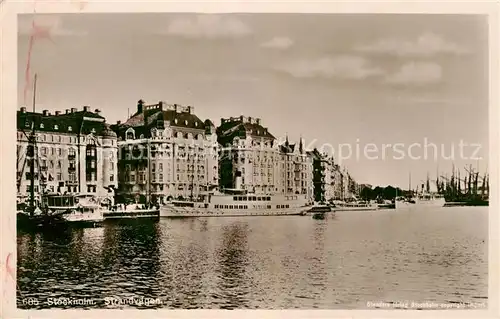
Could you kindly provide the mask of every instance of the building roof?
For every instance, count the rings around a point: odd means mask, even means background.
[[[151,137],[151,130],[154,128],[164,128],[164,122],[167,121],[172,128],[192,130],[198,130],[202,133],[205,132],[206,126],[213,126],[213,124],[209,119],[204,122],[191,112],[193,108],[189,107],[173,106],[160,102],[157,104],[147,106],[143,105],[138,106],[137,112],[132,115],[126,122],[113,125],[111,127],[121,138],[125,138],[125,133],[129,128],[133,128],[137,136],[143,135],[146,138]]]
[[[17,130],[31,130],[34,122],[36,132],[47,132],[73,134],[88,134],[92,133],[99,135],[108,134],[107,136],[112,137],[112,135],[109,135],[106,130],[105,118],[98,114],[89,110],[86,106],[83,111],[78,111],[74,108],[63,113],[50,114],[47,110],[41,113],[35,112],[27,112],[25,107],[20,109],[22,110],[17,111]]]
[[[255,119],[255,121],[252,121],[251,118],[246,118],[242,116],[237,118],[221,119],[221,124],[216,130],[218,138],[218,142],[223,145],[230,143],[237,137],[244,139],[248,136],[255,138],[276,139],[268,130],[268,129],[262,126],[259,119]]]

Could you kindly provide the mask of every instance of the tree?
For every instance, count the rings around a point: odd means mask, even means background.
[[[364,200],[369,200],[373,199],[373,192],[371,188],[367,187],[363,187],[360,192],[360,197]]]

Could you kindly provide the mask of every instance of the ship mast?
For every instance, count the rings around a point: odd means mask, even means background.
[[[413,197],[412,196],[411,183],[411,172],[409,172],[409,186],[408,184],[409,198]]]
[[[35,210],[35,193],[34,189],[35,183],[35,167],[36,147],[35,124],[35,114],[36,96],[36,92],[37,74],[34,75],[33,98],[33,103],[32,108],[33,106],[32,123],[32,130],[28,146],[28,151],[31,155],[30,168],[30,215],[33,215]]]

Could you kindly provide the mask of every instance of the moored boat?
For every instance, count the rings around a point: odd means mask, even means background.
[[[172,201],[161,207],[160,208],[160,217],[216,217],[239,216],[268,216],[291,215],[300,215],[311,207],[307,203],[306,195],[270,195],[250,193],[246,190],[234,189],[228,189],[221,193],[206,194],[204,201],[200,202],[190,201]]]
[[[337,211],[372,211],[377,210],[379,209],[378,205],[371,203],[367,201],[354,201],[350,202],[340,201],[335,201],[333,202],[334,206],[334,210]]]
[[[159,208],[155,207],[147,207],[143,205],[135,204],[118,204],[109,209],[108,209],[103,212],[103,216],[105,220],[114,219],[120,219],[143,218],[158,218],[160,215]]]

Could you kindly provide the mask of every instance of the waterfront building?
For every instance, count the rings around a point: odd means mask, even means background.
[[[313,198],[315,202],[323,202],[327,200],[326,195],[326,177],[328,162],[325,155],[321,153],[315,148],[307,153],[312,160],[313,174],[312,173],[313,191]]]
[[[161,101],[156,104],[147,105],[140,99],[137,105],[137,111],[124,123],[119,122],[111,127],[118,134],[119,156],[119,184],[118,193],[124,200],[129,199],[141,202],[165,202],[172,199],[196,199],[218,187],[218,147],[215,127],[210,120],[202,121],[194,113],[194,107],[166,103]]]
[[[217,129],[218,142],[221,148],[219,161],[220,173],[220,186],[225,189],[232,188],[239,188],[260,194],[300,194],[312,199],[312,160],[303,148],[302,140],[297,147],[287,141],[281,145],[269,131],[267,127],[262,126],[261,119],[242,116],[225,119],[221,118],[221,124]]]
[[[312,158],[313,166],[313,186],[314,200],[318,202],[336,200],[344,200],[357,195],[357,188],[355,180],[351,177],[346,168],[342,168],[340,165],[336,164],[334,158],[325,153],[322,153],[316,149],[315,149],[307,153]]]
[[[86,105],[81,111],[75,108],[67,109],[64,113],[57,111],[54,115],[43,109],[42,113],[28,112],[24,106],[17,113],[17,192],[19,200],[25,200],[31,194],[31,165],[33,165],[34,192],[38,201],[41,193],[78,194],[91,195],[103,200],[113,203],[114,190],[117,186],[117,137],[97,108],[93,113]],[[29,140],[34,130],[36,142],[34,150]]]
[[[313,171],[313,158],[309,156],[304,148],[302,139],[300,139],[299,144],[290,144],[287,136],[285,143],[280,146],[281,183],[284,187],[280,188],[286,193],[295,194],[305,194],[310,201],[312,201],[314,196]]]

